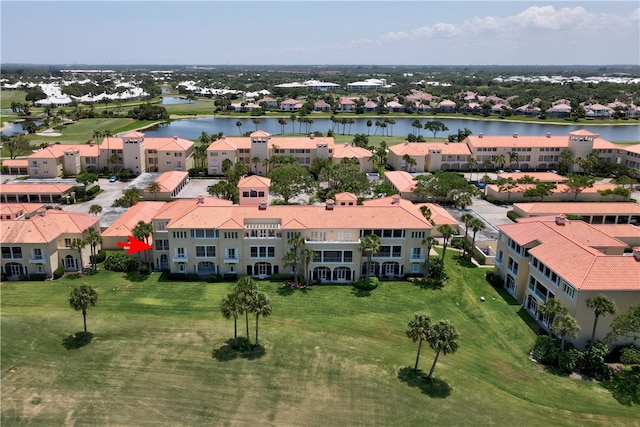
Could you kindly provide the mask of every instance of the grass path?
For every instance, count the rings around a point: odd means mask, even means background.
[[[250,425],[396,425],[400,426],[447,425],[640,425],[640,410],[619,404],[601,386],[553,374],[530,362],[526,356],[536,336],[519,316],[520,306],[511,304],[484,281],[483,270],[456,266],[452,253],[448,258],[450,281],[440,290],[422,289],[405,282],[385,282],[369,295],[345,286],[325,286],[293,291],[271,282],[260,282],[260,287],[273,298],[274,315],[260,321],[260,336],[263,349],[248,356],[229,351],[227,342],[233,335],[233,321],[223,319],[218,309],[221,298],[232,289],[233,284],[177,283],[159,281],[157,272],[141,282],[130,282],[124,275],[101,271],[96,276],[45,283],[2,282],[2,370],[2,425]],[[448,318],[461,332],[459,352],[439,358],[433,385],[414,381],[405,371],[414,363],[417,346],[404,336],[407,322],[415,312],[425,312],[435,319]],[[66,300],[72,287],[87,282],[99,291],[99,304],[88,312],[88,329],[95,335],[88,345],[69,349],[69,336],[82,329],[82,315],[70,309]],[[420,368],[428,372],[434,353],[426,346],[420,361]],[[244,319],[238,319],[239,336],[244,336]],[[254,319],[250,319],[251,340],[254,332]]]

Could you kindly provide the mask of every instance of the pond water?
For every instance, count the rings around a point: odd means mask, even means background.
[[[162,100],[161,104],[167,105],[178,104],[183,104],[199,102],[196,100],[189,101],[186,98],[180,97],[166,96],[168,97],[163,97]]]
[[[545,135],[548,131],[553,135],[565,135],[574,130],[584,129],[598,134],[603,138],[612,142],[623,141],[640,141],[640,124],[609,125],[585,124],[560,124],[478,120],[437,118],[428,118],[415,116],[407,118],[394,118],[396,124],[385,129],[373,125],[369,128],[366,124],[368,119],[374,122],[383,118],[355,118],[353,124],[344,126],[332,123],[328,118],[316,119],[307,127],[306,123],[292,122],[288,117],[283,133],[304,133],[318,131],[324,134],[333,127],[334,133],[354,135],[358,133],[374,135],[387,135],[404,136],[417,131],[410,124],[417,119],[424,125],[427,121],[436,120],[443,122],[450,130],[437,133],[436,137],[444,137],[467,127],[475,135],[482,133],[489,136],[510,135],[515,132],[523,136]],[[168,137],[177,136],[190,140],[198,140],[203,131],[213,135],[221,132],[229,136],[235,136],[259,129],[275,135],[282,133],[282,127],[278,122],[279,118],[259,118],[259,124],[253,123],[254,118],[218,117],[179,120],[143,130],[148,137]],[[422,128],[418,134],[430,137],[434,135]],[[240,128],[235,124],[240,121]]]
[[[28,133],[22,128],[22,122],[9,122],[5,123],[6,128],[3,129],[1,133],[4,135],[11,135],[16,133],[20,133],[24,134]],[[34,121],[35,126],[40,126],[43,122],[41,121]]]

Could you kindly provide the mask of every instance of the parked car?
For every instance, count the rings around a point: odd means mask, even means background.
[[[117,176],[112,176],[109,178],[109,182],[116,182],[118,180]]]

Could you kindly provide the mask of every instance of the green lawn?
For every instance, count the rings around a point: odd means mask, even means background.
[[[403,425],[639,425],[639,408],[622,406],[600,385],[550,373],[529,361],[528,352],[536,337],[520,316],[521,308],[498,293],[484,281],[484,270],[456,266],[452,253],[448,257],[450,280],[441,290],[422,289],[405,282],[386,282],[369,294],[360,294],[348,286],[324,286],[292,292],[274,283],[260,281],[260,287],[272,297],[274,315],[260,321],[260,339],[265,351],[240,355],[228,350],[227,342],[233,335],[233,321],[223,319],[218,308],[222,297],[232,290],[233,284],[182,283],[158,281],[158,272],[141,281],[129,281],[124,274],[101,271],[92,277],[62,279],[45,283],[13,282],[1,284],[2,425],[247,425]],[[406,369],[414,363],[417,346],[404,336],[407,322],[419,310],[437,319],[448,318],[460,331],[460,349],[453,355],[441,356],[431,385],[413,379]],[[69,290],[82,283],[92,284],[99,292],[98,305],[88,311],[88,329],[94,334],[91,342],[79,348],[70,335],[82,331],[82,315],[68,307]],[[427,346],[422,353],[420,367],[427,372],[434,354]],[[244,322],[240,320],[239,333],[244,336]],[[249,326],[254,334],[253,318]]]

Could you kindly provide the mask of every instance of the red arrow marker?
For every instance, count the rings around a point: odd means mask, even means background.
[[[126,254],[129,255],[146,250],[151,249],[152,246],[133,237],[134,236],[128,236],[129,242],[117,242],[117,247],[122,247],[128,250]]]

